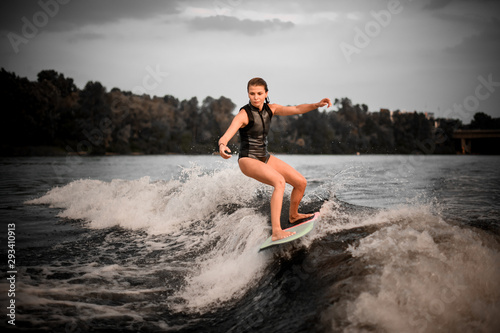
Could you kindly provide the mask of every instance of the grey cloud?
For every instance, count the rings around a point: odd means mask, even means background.
[[[450,3],[455,2],[467,2],[476,4],[481,5],[484,3],[492,2],[492,3],[496,1],[497,0],[474,0],[474,2],[473,2],[469,0],[429,0],[429,2],[425,5],[423,7],[424,10],[429,10],[433,11],[434,10],[438,10],[447,7]]]
[[[450,2],[451,4],[452,0],[430,0],[423,8],[423,9],[430,10],[435,10],[440,9],[446,7]]]
[[[76,33],[71,36],[68,40],[68,42],[73,43],[79,42],[80,41],[84,41],[93,40],[104,39],[104,35],[103,34],[93,33],[87,32],[89,33]]]
[[[192,20],[188,24],[191,29],[204,31],[208,30],[217,31],[233,31],[249,35],[257,35],[266,33],[271,31],[289,29],[294,27],[293,22],[284,22],[278,19],[261,21],[257,21],[246,19],[241,20],[237,18],[228,16],[222,16],[203,17],[198,17]]]
[[[483,29],[477,34],[464,38],[461,43],[453,47],[447,48],[446,51],[448,54],[464,58],[474,63],[494,64],[496,69],[500,69],[500,61],[497,56],[500,52],[500,45],[498,42],[500,39],[500,20],[494,19],[484,24]]]
[[[43,29],[55,31],[74,29],[90,24],[103,24],[129,18],[134,19],[147,19],[162,14],[175,14],[179,13],[179,1],[164,1],[160,0],[142,1],[130,0],[114,1],[88,0],[84,1],[80,0],[66,1],[61,4],[56,0],[27,1],[23,0],[17,1],[2,1],[0,5],[0,30],[18,32],[23,26],[23,17],[32,23],[39,14],[39,18],[48,17],[48,22]]]

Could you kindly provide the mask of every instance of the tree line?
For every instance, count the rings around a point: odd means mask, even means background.
[[[78,89],[73,80],[53,70],[44,70],[39,73],[35,82],[6,71],[2,68],[0,75],[0,95],[4,106],[1,135],[2,155],[93,154],[162,154],[169,153],[192,154],[207,154],[216,152],[218,138],[223,134],[233,119],[236,106],[230,99],[206,97],[200,104],[196,97],[182,101],[170,95],[162,97],[135,94],[115,88],[109,91],[99,82],[89,81],[83,89]],[[276,153],[315,154],[397,154],[422,153],[454,154],[458,149],[451,135],[456,128],[500,128],[500,118],[493,119],[484,113],[477,113],[470,125],[463,125],[460,120],[448,119],[434,119],[421,112],[391,112],[387,109],[369,113],[367,105],[353,104],[349,98],[334,99],[338,111],[324,111],[314,110],[306,114],[286,117],[274,116],[269,138],[269,151]],[[229,142],[232,150],[237,151],[238,137]]]

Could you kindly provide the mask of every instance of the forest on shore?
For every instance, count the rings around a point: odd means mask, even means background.
[[[0,97],[3,103],[1,152],[3,156],[80,154],[85,155],[126,154],[210,154],[216,152],[218,139],[228,127],[233,117],[236,106],[230,99],[206,97],[201,103],[195,98],[181,101],[170,94],[163,97],[133,94],[113,87],[109,92],[100,82],[89,81],[82,90],[77,88],[73,80],[53,70],[44,70],[39,73],[36,81],[30,81],[2,68],[0,75]],[[452,132],[457,129],[500,129],[500,118],[493,118],[481,112],[476,113],[470,124],[465,125],[458,119],[435,119],[422,112],[404,112],[384,110],[370,112],[365,104],[354,104],[349,98],[335,98],[336,111],[323,111],[315,110],[303,115],[283,117],[274,116],[269,138],[269,150],[274,153],[313,154],[410,154],[414,153],[435,154],[454,154],[458,151],[457,140],[452,140]],[[238,137],[230,141],[230,149],[237,151]]]

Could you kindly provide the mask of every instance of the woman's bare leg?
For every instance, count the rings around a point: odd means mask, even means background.
[[[272,235],[272,241],[288,237],[296,233],[283,231],[281,227],[280,218],[281,214],[283,197],[286,183],[285,179],[279,172],[269,165],[255,159],[243,157],[239,159],[239,165],[242,172],[247,176],[255,179],[261,182],[274,187],[274,190],[271,199],[271,213]]]
[[[293,186],[290,200],[289,219],[290,222],[293,223],[299,220],[313,216],[310,214],[302,214],[298,212],[299,206],[304,194],[307,184],[305,177],[292,167],[286,163],[274,156],[271,156],[267,164],[277,171],[284,177],[286,182]]]

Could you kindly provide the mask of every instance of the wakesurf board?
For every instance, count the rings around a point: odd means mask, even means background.
[[[293,241],[300,238],[304,236],[312,230],[316,221],[318,220],[320,215],[319,212],[315,212],[313,217],[307,220],[284,230],[291,232],[295,232],[295,234],[291,236],[278,240],[272,241],[272,236],[269,237],[265,242],[260,245],[259,251],[277,245]]]

